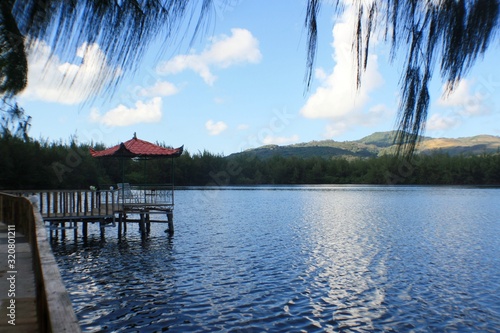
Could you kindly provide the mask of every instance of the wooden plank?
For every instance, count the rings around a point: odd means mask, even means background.
[[[31,246],[33,270],[36,292],[36,300],[39,329],[40,332],[55,332],[80,333],[81,329],[74,311],[68,294],[64,285],[56,262],[49,243],[47,239],[47,232],[41,215],[37,208],[34,208],[27,198],[11,196],[0,193],[0,202],[7,207],[12,213],[2,211],[2,220],[16,225],[16,231],[23,232]],[[15,331],[23,331],[23,325],[20,325]]]
[[[62,280],[57,263],[51,249],[50,245],[47,241],[46,231],[39,213],[35,211],[36,239],[36,253],[38,256],[40,270],[38,278],[43,286],[42,293],[45,300],[40,304],[46,306],[47,316],[47,325],[48,331],[55,332],[73,332],[77,333],[81,331],[78,321],[68,294]]]

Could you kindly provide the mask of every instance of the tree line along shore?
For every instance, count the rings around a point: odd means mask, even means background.
[[[225,156],[206,151],[194,153],[186,151],[172,163],[171,159],[121,160],[116,158],[96,159],[91,157],[89,152],[90,144],[79,144],[73,139],[69,143],[44,141],[5,136],[0,138],[0,189],[86,189],[92,186],[112,186],[124,181],[133,184],[163,184],[172,182],[172,169],[176,186],[212,186],[278,184],[384,184],[419,185],[500,185],[500,153],[472,155],[451,155],[443,153],[416,155],[410,160],[400,160],[391,155],[370,158],[316,157],[288,157],[277,155],[263,159],[251,154],[238,154],[234,156]],[[96,144],[91,147],[99,150],[106,148],[101,144]]]

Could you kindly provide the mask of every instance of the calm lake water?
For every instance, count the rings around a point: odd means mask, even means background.
[[[84,332],[437,332],[500,332],[500,188],[344,186],[304,186],[300,187],[263,187],[175,191],[175,235],[169,238],[165,232],[166,225],[153,224],[149,238],[141,239],[135,224],[129,227],[126,236],[118,241],[116,228],[107,228],[106,240],[102,243],[97,226],[89,229],[89,243],[74,242],[72,237],[54,242],[53,248],[79,320]]]

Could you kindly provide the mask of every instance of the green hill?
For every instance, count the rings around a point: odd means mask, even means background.
[[[316,157],[329,158],[339,157],[348,158],[363,158],[374,157],[390,153],[395,151],[394,141],[395,131],[389,131],[387,132],[376,132],[358,140],[341,142],[332,140],[313,141],[309,142],[282,146],[274,145],[269,145],[247,150],[229,156],[237,156],[243,154],[251,154],[259,158],[265,159],[276,155],[288,157],[292,156],[300,158]],[[464,154],[465,155],[475,155],[487,153],[495,153],[500,151],[500,137],[491,135],[478,135],[478,136],[458,138],[440,138],[422,137],[417,147],[417,153],[426,154],[431,154],[437,152],[446,153],[450,155]]]

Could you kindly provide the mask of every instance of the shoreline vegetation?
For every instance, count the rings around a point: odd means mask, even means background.
[[[185,152],[173,162],[175,186],[273,185],[350,184],[451,185],[500,185],[500,153],[464,154],[453,155],[443,152],[415,155],[411,161],[400,160],[389,154],[376,157],[357,158],[347,157],[323,157],[315,156],[305,157],[276,155],[265,158],[261,158],[250,152],[224,156],[206,151],[195,153]],[[69,143],[27,140],[11,136],[2,136],[0,140],[0,189],[85,189],[91,186],[107,186],[122,182],[150,184],[171,183],[171,172],[172,164],[170,160],[139,160],[95,159],[90,156],[89,148],[101,149],[106,148],[101,144],[79,144],[72,138]]]

